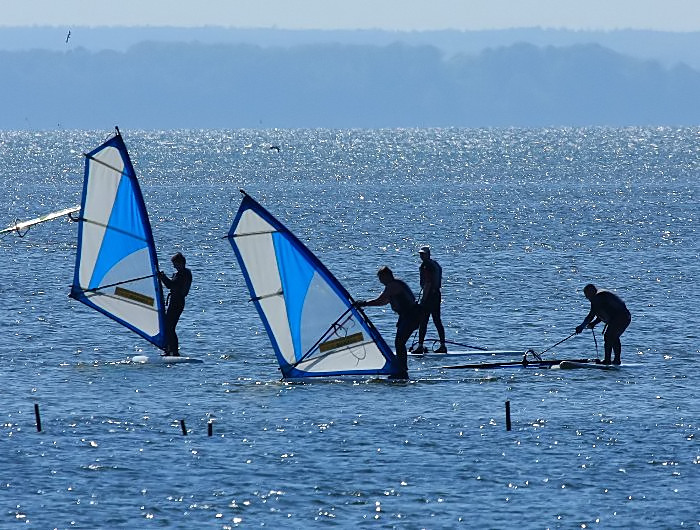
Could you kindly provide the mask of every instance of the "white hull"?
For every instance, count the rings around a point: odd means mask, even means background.
[[[569,361],[563,361],[558,365],[556,365],[551,368],[568,369],[577,369],[581,368],[586,369],[611,370],[620,370],[621,365],[597,363],[592,362],[588,363]]]
[[[522,350],[456,350],[445,353],[438,353],[431,351],[421,354],[413,352],[408,352],[408,356],[416,358],[430,357],[431,358],[435,357],[444,358],[448,357],[469,356],[501,355],[522,355],[526,352]]]
[[[144,355],[137,355],[130,359],[132,363],[143,364],[189,364],[202,363],[203,361],[199,359],[189,357],[179,356]]]

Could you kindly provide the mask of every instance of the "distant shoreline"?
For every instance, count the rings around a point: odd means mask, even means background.
[[[5,82],[0,85],[0,98],[7,103],[0,126],[5,130],[98,129],[118,123],[137,129],[325,128],[338,129],[432,128],[638,126],[694,126],[700,124],[700,34],[670,34],[654,32],[572,32],[564,30],[509,30],[489,32],[309,32],[305,31],[147,28],[78,28],[62,28],[0,29],[0,56]],[[682,47],[689,60],[681,60],[674,47],[652,42],[650,36],[679,43],[695,39],[698,45]],[[645,51],[650,47],[667,58],[650,58]],[[606,39],[609,44],[588,41],[594,34]],[[1,47],[11,40],[17,49],[1,51]],[[120,49],[99,49],[117,42]]]

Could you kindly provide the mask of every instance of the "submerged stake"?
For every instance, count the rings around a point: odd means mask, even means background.
[[[34,406],[35,415],[36,419],[36,424],[37,432],[41,432],[42,428],[41,423],[41,419],[40,414],[39,407],[38,403],[35,403]]]
[[[511,431],[511,427],[510,408],[510,402],[506,400],[505,404],[506,424],[506,429],[507,431]]]
[[[184,420],[180,420],[181,430],[182,430],[182,434],[186,436],[187,434],[187,430],[185,425],[185,421]]]
[[[208,423],[208,435],[210,438],[213,434],[213,423],[214,422],[210,421]]]

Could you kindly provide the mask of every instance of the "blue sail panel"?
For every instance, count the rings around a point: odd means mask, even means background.
[[[362,311],[353,307],[349,293],[308,248],[264,208],[249,196],[245,195],[229,232],[228,236],[244,275],[249,291],[270,339],[284,378],[348,375],[391,375],[399,372],[398,361],[380,334]]]
[[[86,155],[84,181],[78,232],[78,247],[71,296],[115,320],[143,337],[161,349],[165,347],[163,291],[157,278],[158,263],[150,224],[138,181],[122,137],[118,134]]]

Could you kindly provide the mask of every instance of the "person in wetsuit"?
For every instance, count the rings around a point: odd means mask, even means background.
[[[587,327],[592,328],[600,322],[605,322],[604,337],[605,364],[611,364],[611,352],[615,353],[613,364],[619,365],[621,361],[621,344],[620,337],[627,328],[631,322],[631,315],[624,302],[614,293],[602,289],[598,289],[592,284],[587,284],[582,291],[591,304],[590,311],[581,324],[575,330],[578,335]]]
[[[159,270],[159,279],[170,291],[168,299],[165,321],[166,342],[165,355],[175,356],[179,356],[179,341],[175,330],[176,326],[185,306],[185,298],[189,292],[192,281],[192,275],[190,269],[186,268],[186,260],[183,254],[179,252],[170,258],[176,270],[172,278],[168,278],[166,274]]]
[[[421,319],[420,310],[413,293],[406,283],[394,277],[393,273],[389,267],[381,267],[377,274],[379,280],[385,287],[383,292],[376,299],[355,302],[358,307],[371,306],[379,306],[390,304],[393,311],[398,314],[397,329],[395,339],[395,351],[400,364],[400,372],[390,377],[397,379],[408,379],[407,356],[406,343],[414,331],[418,328]]]
[[[418,346],[414,353],[426,353],[427,351],[423,344],[427,330],[428,322],[431,317],[436,328],[440,342],[440,347],[434,351],[437,353],[447,353],[447,349],[445,343],[445,334],[444,327],[441,320],[441,294],[442,268],[435,260],[431,259],[430,247],[424,245],[419,251],[419,255],[421,259],[421,264],[419,268],[420,280],[420,285],[422,289],[422,295],[420,303],[423,311],[423,318],[419,327],[418,342]]]

